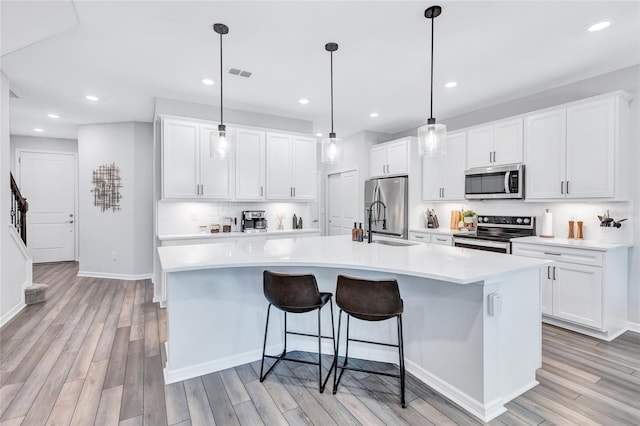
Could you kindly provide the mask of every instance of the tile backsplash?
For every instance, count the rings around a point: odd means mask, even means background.
[[[633,208],[633,202],[601,202],[587,203],[583,202],[529,203],[521,201],[482,201],[450,203],[422,203],[418,209],[412,209],[411,227],[425,227],[422,211],[434,208],[438,216],[441,228],[449,228],[451,210],[470,209],[481,215],[531,215],[536,217],[536,229],[538,236],[542,230],[544,213],[548,208],[553,214],[553,236],[566,238],[568,235],[568,220],[584,221],[583,228],[584,239],[603,241],[632,242],[634,233]],[[609,210],[609,216],[617,220],[628,218],[620,228],[602,228],[597,216],[605,214]]]
[[[227,222],[223,218],[228,217],[237,218],[237,224],[232,226],[232,231],[241,231],[241,215],[243,210],[265,210],[268,223],[268,229],[277,229],[279,213],[284,216],[283,223],[284,229],[292,229],[292,220],[293,214],[303,219],[303,228],[318,228],[318,223],[311,223],[309,203],[286,203],[266,202],[262,203],[212,202],[175,202],[159,201],[158,206],[158,234],[174,234],[199,233],[199,225],[208,225],[216,223],[222,225]]]

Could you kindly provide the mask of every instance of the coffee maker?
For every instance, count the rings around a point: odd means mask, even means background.
[[[267,221],[265,216],[265,211],[242,211],[242,219],[241,223],[242,227],[242,232],[267,232]]]

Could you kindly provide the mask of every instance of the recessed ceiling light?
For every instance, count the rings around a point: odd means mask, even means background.
[[[50,118],[56,119],[59,118],[59,115],[55,114],[48,114],[46,115]]]
[[[36,132],[40,133],[44,131],[43,129],[39,128],[34,128],[33,130]]]
[[[456,87],[458,83],[454,81],[450,81],[452,82],[447,82],[445,85],[446,88],[451,88]]]
[[[98,101],[99,99],[99,98],[93,95],[88,95],[85,97],[87,100],[94,101]]]
[[[214,81],[212,79],[206,78],[201,80],[204,85],[214,85]]]
[[[372,118],[375,118],[379,116],[380,115],[376,112],[373,112],[368,115]]]
[[[603,20],[598,22],[591,25],[588,29],[589,32],[594,32],[602,30],[610,26],[611,25],[611,21],[607,20]]]
[[[305,98],[302,98],[298,100],[299,103],[305,105],[309,103],[309,100]]]
[[[323,135],[323,133],[316,133],[316,137],[322,137]]]

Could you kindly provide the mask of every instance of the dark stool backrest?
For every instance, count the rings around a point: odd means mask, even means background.
[[[340,275],[337,280],[336,297],[336,303],[343,310],[349,314],[359,319],[371,321],[378,321],[388,319],[403,313],[403,303],[400,295],[397,280],[381,280],[377,281],[361,279]]]
[[[322,302],[315,277],[313,274],[301,275],[282,274],[269,271],[263,271],[263,287],[265,298],[272,304],[283,311],[296,313],[307,312],[322,306]]]

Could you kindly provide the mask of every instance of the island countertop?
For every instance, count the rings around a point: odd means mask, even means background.
[[[162,270],[166,273],[206,269],[291,266],[347,268],[407,275],[451,282],[457,284],[468,284],[495,278],[514,272],[540,268],[551,262],[546,260],[501,254],[455,247],[412,243],[407,242],[408,246],[392,246],[354,242],[346,235],[339,236],[295,238],[259,241],[239,241],[232,243],[207,244],[158,248]]]

